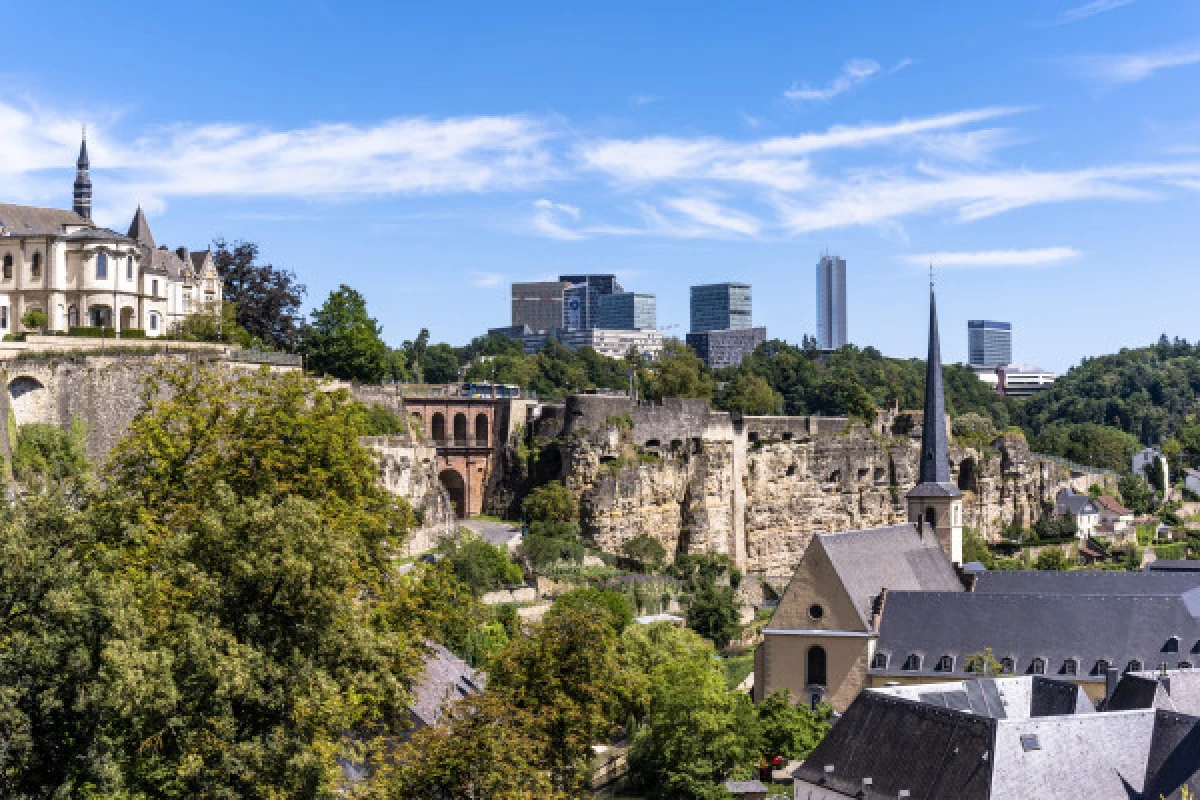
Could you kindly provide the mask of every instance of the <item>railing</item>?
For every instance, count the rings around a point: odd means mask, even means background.
[[[1037,460],[1044,460],[1059,464],[1067,467],[1073,471],[1097,474],[1107,475],[1115,477],[1119,477],[1119,473],[1109,469],[1082,464],[1062,457],[1045,454],[1031,452],[1031,457]]]
[[[228,356],[228,360],[249,363],[256,363],[277,366],[288,366],[299,367],[303,364],[301,355],[254,349],[230,348]]]

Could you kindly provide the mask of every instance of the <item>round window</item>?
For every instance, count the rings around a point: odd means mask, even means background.
[[[814,620],[822,619],[824,615],[824,610],[822,606],[818,604],[814,604],[809,607],[808,612],[810,618]]]

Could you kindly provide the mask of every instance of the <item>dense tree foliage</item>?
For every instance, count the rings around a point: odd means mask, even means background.
[[[506,548],[492,545],[476,534],[462,529],[457,536],[445,539],[437,546],[437,551],[445,556],[446,561],[451,565],[457,578],[477,594],[500,588],[505,585],[520,583],[524,576],[522,570],[509,559]]]
[[[12,456],[13,477],[25,484],[42,486],[52,483],[81,480],[87,474],[89,467],[86,451],[86,428],[77,418],[67,430],[54,425],[32,423],[21,426],[18,431],[16,447]]]
[[[252,337],[268,347],[294,352],[299,346],[303,325],[303,317],[300,308],[307,290],[293,272],[267,264],[258,263],[259,249],[257,244],[241,241],[229,243],[222,239],[213,241],[213,260],[223,283],[223,298],[236,312],[234,321]]]
[[[1142,446],[1135,436],[1113,427],[1090,422],[1080,423],[1056,423],[1045,427],[1029,442],[1035,451],[1061,456],[1080,463],[1118,471],[1129,469],[1132,457]]]
[[[375,319],[369,316],[365,300],[361,294],[348,286],[342,285],[332,293],[321,307],[313,311],[311,325],[305,330],[302,345],[307,367],[313,373],[369,383],[378,383],[394,375],[395,357],[381,337],[381,328]]]

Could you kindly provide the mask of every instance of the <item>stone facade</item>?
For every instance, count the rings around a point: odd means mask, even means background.
[[[624,396],[575,395],[562,406],[547,407],[532,424],[532,431],[557,451],[563,479],[579,496],[582,529],[606,551],[617,551],[623,542],[644,533],[658,539],[671,554],[682,551],[727,553],[742,569],[766,575],[791,574],[814,533],[874,527],[908,520],[905,493],[917,483],[922,423],[921,412],[884,413],[870,426],[834,417],[749,417],[738,420],[709,409],[704,401],[669,399],[659,405],[635,404]],[[950,446],[951,478],[963,492],[964,523],[994,541],[1014,518],[1029,526],[1064,485],[1083,492],[1093,483],[1111,486],[1112,475],[1072,470],[1061,463],[1033,456],[1022,436],[1007,433],[986,450]]]
[[[457,528],[457,519],[450,495],[439,480],[436,468],[437,453],[435,448],[418,442],[410,435],[363,438],[362,443],[374,452],[379,468],[380,483],[390,492],[406,499],[417,513],[419,524],[412,534],[407,546],[410,555],[430,550],[442,539],[453,535]]]

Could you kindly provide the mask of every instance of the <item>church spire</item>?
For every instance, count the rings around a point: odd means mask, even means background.
[[[73,210],[86,220],[91,221],[91,207],[92,185],[89,172],[90,166],[86,142],[86,126],[84,126],[82,140],[79,154],[73,195],[74,199]]]
[[[950,484],[950,476],[944,393],[940,354],[940,343],[934,286],[931,279],[930,286],[930,314],[923,428],[919,476],[919,484]]]

